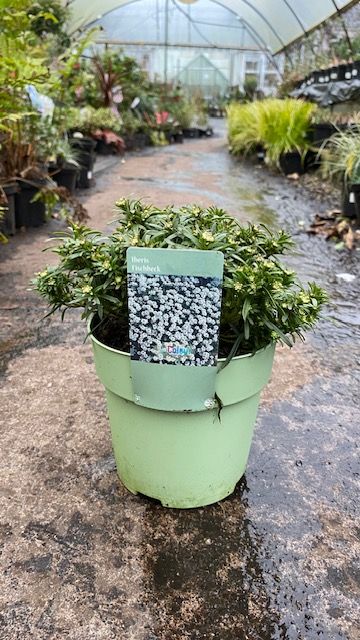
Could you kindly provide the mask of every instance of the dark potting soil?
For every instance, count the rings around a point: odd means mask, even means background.
[[[94,337],[107,346],[128,353],[130,352],[130,343],[128,331],[128,325],[117,319],[105,320],[102,322],[95,318],[92,324]]]
[[[95,318],[92,324],[94,337],[102,343],[114,349],[128,353],[130,352],[130,344],[127,321],[124,324],[124,319],[120,320],[116,318],[107,319],[102,322]],[[234,343],[220,337],[218,355],[219,358],[227,358]],[[244,355],[251,352],[251,347],[243,343],[234,356]]]

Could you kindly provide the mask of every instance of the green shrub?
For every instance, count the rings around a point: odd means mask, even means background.
[[[161,209],[136,201],[122,200],[116,203],[119,213],[119,223],[113,234],[107,237],[86,227],[73,224],[68,233],[53,250],[60,258],[59,265],[45,268],[33,282],[35,288],[50,304],[50,314],[60,309],[64,313],[68,308],[79,307],[83,309],[82,318],[89,318],[94,314],[113,335],[122,335],[126,345],[128,332],[126,249],[132,246],[155,248],[183,248],[222,251],[225,259],[220,334],[220,353],[227,356],[254,351],[265,346],[270,342],[280,340],[291,346],[296,336],[302,337],[302,332],[315,324],[327,294],[314,283],[310,283],[306,289],[298,283],[294,272],[283,265],[276,256],[286,253],[292,246],[292,239],[283,231],[273,233],[256,225],[241,226],[237,220],[220,209],[213,207],[202,209],[197,206],[186,206],[178,210],[171,207]]]

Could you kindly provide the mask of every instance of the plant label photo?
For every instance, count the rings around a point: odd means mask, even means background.
[[[143,406],[163,410],[183,410],[200,411],[211,407],[214,400],[217,365],[224,255],[217,251],[184,249],[152,249],[132,247],[127,250],[129,329],[132,380],[135,402]]]

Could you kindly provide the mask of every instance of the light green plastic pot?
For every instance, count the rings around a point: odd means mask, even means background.
[[[236,357],[217,374],[216,393],[223,405],[222,409],[207,409],[197,412],[169,412],[145,408],[135,404],[130,374],[130,355],[108,347],[91,335],[97,374],[105,387],[112,439],[118,474],[123,484],[131,493],[139,493],[160,500],[163,506],[179,508],[199,507],[219,501],[232,493],[236,484],[245,472],[259,403],[260,392],[270,378],[275,348],[272,344],[254,354]]]

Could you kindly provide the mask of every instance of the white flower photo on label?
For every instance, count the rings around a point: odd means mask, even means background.
[[[217,361],[218,337],[221,303],[221,281],[217,278],[188,276],[128,274],[128,295],[131,354],[132,359],[163,364],[194,366],[215,366]]]

